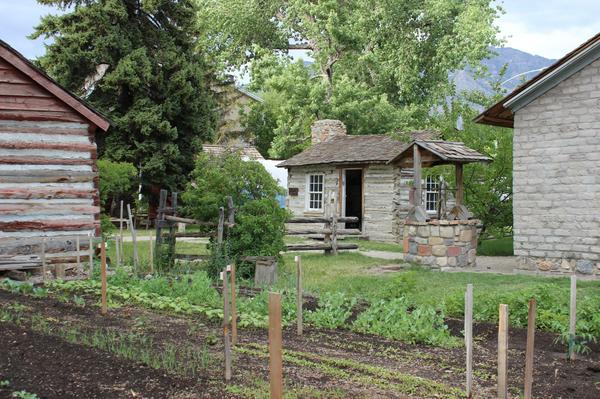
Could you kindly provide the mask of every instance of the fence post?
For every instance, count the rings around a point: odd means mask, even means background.
[[[167,191],[163,189],[160,190],[159,204],[157,212],[156,226],[155,249],[155,257],[158,263],[161,261],[161,253],[160,248],[162,244],[162,226],[164,222],[167,194]]]
[[[224,346],[225,368],[225,380],[230,382],[231,376],[231,346],[230,342],[229,319],[229,303],[228,286],[227,269],[225,268],[220,276],[223,281],[223,304],[224,308],[223,317],[223,330]]]
[[[571,361],[575,360],[576,355],[575,354],[576,325],[576,299],[577,283],[577,279],[576,275],[572,275],[570,282],[570,303],[569,326],[569,341],[568,356]]]
[[[499,304],[499,316],[498,339],[498,366],[497,389],[497,395],[498,399],[506,399],[508,394],[507,389],[507,372],[508,362],[507,358],[508,342],[508,306],[505,304]]]
[[[472,393],[473,372],[472,368],[473,364],[473,338],[472,333],[473,311],[473,284],[467,284],[467,289],[465,293],[465,319],[464,321],[466,353],[466,390],[467,398],[472,398],[473,392]]]
[[[217,240],[219,247],[221,247],[223,241],[224,227],[224,208],[220,206],[219,211],[219,219],[218,223]]]
[[[525,376],[524,383],[524,399],[531,399],[532,397],[533,368],[534,352],[535,325],[536,315],[536,298],[531,298],[529,302],[528,315],[527,337],[526,350]]]
[[[101,244],[101,314],[106,316],[107,312],[107,287],[106,264],[106,248],[104,239],[102,239]]]
[[[47,278],[47,272],[46,253],[45,255],[46,247],[46,237],[42,237],[41,248],[41,257],[42,265],[43,281],[45,282]]]
[[[236,295],[236,268],[235,263],[229,266],[230,270],[231,286],[231,325],[232,341],[232,345],[237,345],[237,318]]]
[[[283,397],[282,346],[281,315],[281,293],[271,293],[269,295],[269,329],[268,333],[269,351],[270,394],[270,399],[280,399]]]
[[[131,210],[130,204],[127,204],[128,216],[128,220],[132,238],[133,250],[133,256],[134,270],[138,271],[139,263],[138,250],[137,243],[137,239],[135,227],[133,223],[133,216]]]
[[[93,237],[91,233],[90,232],[89,239],[89,249],[88,247],[89,255],[89,271],[91,277],[93,274],[93,258],[94,254],[93,241]]]
[[[228,203],[228,221],[229,227],[230,227],[235,224],[235,209],[231,195],[227,197]]]
[[[297,279],[296,283],[297,297],[297,335],[303,335],[303,298],[302,281],[301,256],[295,256],[296,269]]]
[[[332,253],[333,255],[337,255],[338,250],[337,237],[337,233],[338,225],[337,218],[338,220],[337,213],[335,203],[335,196],[332,196],[332,202],[331,206],[332,212],[331,217],[332,243]]]
[[[175,236],[176,231],[174,222],[169,222],[169,265],[174,265],[175,260],[176,238],[176,234]],[[175,216],[177,211],[178,193],[176,192],[172,192],[171,197],[172,214]]]
[[[154,274],[154,258],[153,254],[154,250],[153,245],[153,235],[152,230],[149,230],[149,262],[150,274]]]
[[[120,248],[117,253],[117,261],[119,266],[123,264],[124,253],[123,248],[123,225],[124,211],[124,207],[123,200],[121,200],[120,203],[120,208],[119,229],[119,238],[117,244]]]

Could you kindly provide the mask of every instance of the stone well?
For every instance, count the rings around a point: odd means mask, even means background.
[[[442,270],[449,270],[455,268],[475,267],[476,261],[476,251],[478,239],[478,233],[477,226],[481,224],[481,220],[472,219],[468,220],[432,220],[425,222],[421,222],[406,220],[404,228],[404,246],[405,260],[418,263]]]

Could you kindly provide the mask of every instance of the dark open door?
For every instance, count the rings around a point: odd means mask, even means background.
[[[362,222],[362,212],[363,206],[362,201],[363,195],[362,191],[363,187],[363,181],[362,170],[345,170],[345,216],[355,216],[359,218],[359,223],[345,223],[346,228],[351,228],[360,229]]]

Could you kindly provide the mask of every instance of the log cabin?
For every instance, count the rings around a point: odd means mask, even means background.
[[[5,42],[0,39],[0,270],[34,268],[39,265],[42,256],[49,272],[68,269],[77,264],[76,237],[82,237],[80,258],[88,254],[89,236],[98,235],[100,231],[100,215],[98,186],[96,134],[107,130],[110,124],[107,118],[60,85]]]

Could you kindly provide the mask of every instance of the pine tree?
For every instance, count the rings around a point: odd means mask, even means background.
[[[214,105],[207,84],[208,68],[197,48],[197,11],[192,0],[37,0],[41,3],[53,5],[62,9],[64,14],[44,16],[32,36],[52,39],[44,54],[38,61],[42,68],[67,88],[79,94],[112,120],[113,125],[100,143],[100,156],[112,160],[130,162],[140,168],[144,192],[150,192],[159,187],[174,190],[184,186],[202,142],[210,139],[215,127]]]

